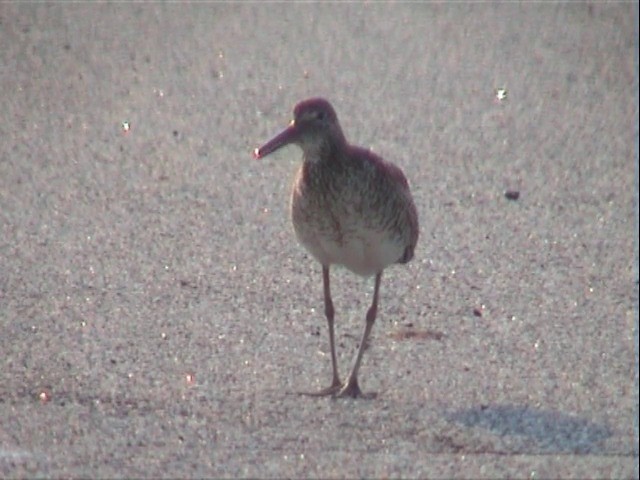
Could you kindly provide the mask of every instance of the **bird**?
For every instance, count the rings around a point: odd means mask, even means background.
[[[295,234],[299,242],[322,266],[324,310],[328,328],[333,377],[330,385],[318,392],[306,393],[315,396],[352,397],[372,397],[376,394],[363,394],[358,382],[358,375],[366,345],[377,316],[380,286],[383,270],[393,264],[406,264],[413,258],[419,234],[418,214],[407,179],[399,166],[385,160],[368,149],[352,145],[346,139],[333,106],[325,98],[315,97],[298,102],[293,109],[293,119],[286,128],[253,152],[254,159],[261,159],[287,145],[294,144],[302,149],[302,163],[295,176],[290,199],[290,215]],[[343,266],[355,274],[365,277],[374,277],[374,288],[372,302],[366,313],[365,326],[351,370],[344,383],[340,380],[336,355],[334,326],[335,312],[330,290],[330,268],[334,265]]]

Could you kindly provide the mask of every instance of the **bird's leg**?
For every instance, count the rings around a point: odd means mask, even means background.
[[[337,358],[335,346],[334,323],[334,308],[330,291],[329,267],[323,266],[323,280],[324,292],[325,314],[327,319],[328,325],[333,376],[331,388],[336,388],[342,385],[339,377],[337,362]]]
[[[375,394],[370,394],[364,395],[361,391],[358,384],[357,377],[363,355],[368,339],[376,318],[378,302],[379,289],[381,280],[382,272],[376,274],[375,280],[374,293],[372,303],[366,315],[366,323],[362,338],[359,347],[354,365],[344,386],[337,392],[336,397],[351,397],[355,398],[360,396],[363,397],[375,397]]]
[[[323,265],[322,269],[323,273],[324,302],[325,306],[325,314],[328,324],[330,346],[333,374],[332,384],[328,387],[318,392],[304,394],[314,396],[322,396],[331,395],[337,392],[342,386],[338,372],[336,351],[335,346],[334,323],[334,309],[331,297],[330,288],[329,271],[329,267]]]

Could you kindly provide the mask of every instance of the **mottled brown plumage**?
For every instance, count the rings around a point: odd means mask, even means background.
[[[328,322],[333,371],[332,385],[315,395],[361,396],[357,377],[365,345],[376,317],[380,282],[384,268],[395,263],[406,263],[412,259],[418,236],[418,218],[406,178],[399,168],[367,150],[348,144],[342,131],[335,112],[329,102],[320,98],[312,98],[299,103],[294,109],[294,118],[289,127],[254,152],[256,158],[261,158],[288,144],[297,144],[303,150],[303,163],[295,178],[291,199],[291,218],[296,235],[301,244],[322,264],[326,316]],[[366,317],[366,325],[355,362],[347,381],[343,385],[339,379],[335,349],[334,330],[334,310],[330,294],[329,267],[334,264],[342,265],[355,273],[365,276],[375,275],[374,297]]]

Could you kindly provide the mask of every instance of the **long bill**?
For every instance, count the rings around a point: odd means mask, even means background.
[[[293,121],[292,121],[289,126],[266,143],[260,147],[254,150],[254,158],[260,159],[268,155],[282,147],[295,141],[298,135],[298,129]]]

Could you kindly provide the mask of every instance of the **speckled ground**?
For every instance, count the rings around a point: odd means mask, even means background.
[[[638,3],[518,4],[371,4],[2,3],[0,16],[0,477],[309,477],[638,478]],[[297,245],[288,222],[288,189],[301,154],[294,146],[260,162],[252,159],[251,150],[287,124],[294,102],[316,94],[332,100],[348,138],[401,165],[410,180],[421,219],[421,237],[413,263],[388,269],[383,278],[379,316],[361,373],[361,387],[379,394],[375,400],[358,401],[305,398],[295,392],[319,388],[331,380],[319,266]],[[346,372],[355,351],[373,284],[337,269],[333,277],[341,371]]]

